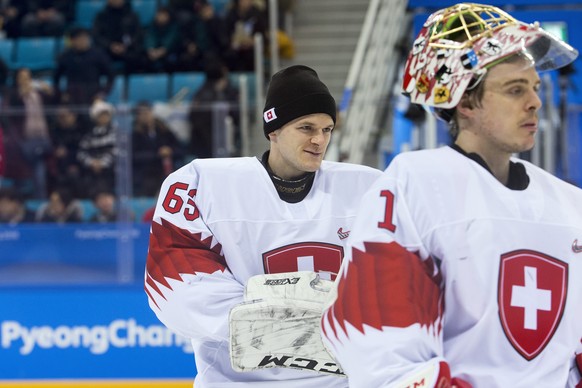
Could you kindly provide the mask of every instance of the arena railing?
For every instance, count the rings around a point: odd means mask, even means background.
[[[0,192],[16,193],[17,198],[30,212],[33,218],[23,223],[4,220],[0,209],[0,286],[27,285],[131,284],[142,282],[149,237],[150,221],[143,216],[155,206],[157,192],[136,196],[133,190],[132,127],[136,107],[126,103],[115,105],[114,121],[116,126],[115,186],[111,189],[115,196],[117,214],[114,220],[107,222],[91,221],[97,210],[88,190],[73,197],[82,217],[74,222],[38,222],[37,218],[42,208],[47,206],[51,192],[58,186],[48,174],[54,167],[51,155],[42,158],[40,171],[45,177],[39,183],[47,185],[45,190],[36,190],[33,174],[19,176],[14,168],[14,160],[6,160],[20,144],[13,138],[20,130],[11,126],[11,119],[24,113],[23,109],[5,106],[0,114],[1,132],[0,167]],[[155,117],[165,122],[178,139],[184,149],[182,158],[172,162],[171,170],[175,170],[198,156],[189,148],[190,140],[189,113],[192,108],[210,114],[213,138],[211,156],[220,157],[249,155],[249,127],[254,121],[256,96],[249,96],[249,87],[254,79],[251,74],[240,74],[239,85],[241,97],[237,105],[221,102],[199,105],[194,108],[187,101],[153,102],[152,106]],[[58,107],[45,105],[50,131],[53,126]],[[90,108],[85,106],[74,106],[75,113],[87,117]],[[5,205],[0,194],[0,207]],[[232,111],[238,112],[237,117],[233,117]],[[4,148],[13,148],[9,153]],[[161,186],[161,179],[155,186]]]

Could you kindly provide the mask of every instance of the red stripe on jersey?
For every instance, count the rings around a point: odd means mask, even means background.
[[[451,381],[451,387],[456,388],[473,388],[473,385],[470,383],[462,379],[458,378],[452,378]]]
[[[165,298],[162,292],[152,278],[148,272],[146,275],[146,281],[147,285],[148,285],[160,295]],[[151,295],[148,290],[147,287],[144,287],[150,296],[151,298]]]
[[[399,327],[408,327],[417,323],[424,327],[433,326],[442,315],[441,289],[437,277],[433,275],[433,266],[426,262],[433,262],[429,259],[423,262],[417,254],[411,253],[395,242],[389,243],[365,243],[365,252],[353,248],[353,256],[338,286],[338,298],[327,314],[328,321],[333,323],[333,316],[346,333],[345,323],[347,322],[363,333],[363,324],[379,329],[384,326]],[[333,324],[331,328],[335,331]]]
[[[202,240],[201,233],[192,233],[180,228],[161,218],[161,224],[152,221],[152,231],[150,235],[150,240],[146,267],[147,269],[146,283],[160,295],[164,297],[163,293],[156,285],[153,280],[171,290],[172,289],[166,279],[171,279],[182,281],[180,274],[212,273],[218,271],[223,271],[228,267],[223,257],[220,253],[222,245],[218,244],[211,248],[212,236]]]
[[[161,310],[160,306],[158,305],[153,296],[147,288],[147,287],[144,286],[145,291],[148,296],[148,299],[152,301],[156,306],[157,308]],[[158,289],[157,292],[160,292]],[[163,298],[163,295],[162,296]]]
[[[442,361],[440,362],[439,363],[439,373],[437,377],[435,387],[438,388],[449,388],[453,387],[456,388],[458,387],[452,385],[451,382],[451,377],[450,368],[448,364],[448,363]]]
[[[575,359],[579,374],[582,376],[582,353],[578,354],[577,354]],[[576,388],[582,388],[582,377],[581,380],[577,383]]]

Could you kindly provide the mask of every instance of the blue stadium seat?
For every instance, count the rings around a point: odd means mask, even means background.
[[[144,213],[156,204],[156,198],[150,197],[133,197],[130,202],[131,210],[135,218],[135,222],[141,222]]]
[[[152,102],[161,101],[165,102],[168,100],[169,82],[169,75],[164,73],[162,74],[133,74],[128,77],[127,92],[127,100],[130,104],[134,104],[140,101],[147,101]]]
[[[249,95],[249,104],[251,105],[255,103],[256,99],[256,77],[255,73],[251,72],[233,72],[229,74],[229,78],[230,82],[234,85],[240,90],[240,83],[241,75],[247,75],[247,84]]]
[[[104,8],[106,4],[106,0],[78,0],[76,6],[75,24],[76,24],[82,27],[88,28],[92,27],[95,16]]]
[[[115,79],[111,90],[107,98],[107,101],[115,105],[125,101],[126,91],[126,84],[124,76],[118,75]]]
[[[56,50],[57,56],[64,51],[70,47],[69,37],[65,35],[61,37],[57,38],[55,50]]]
[[[1,40],[0,41],[0,56],[5,63],[9,68],[13,68],[13,62],[15,41],[11,39],[3,39]]]
[[[46,200],[40,199],[28,199],[30,200],[26,200],[25,203],[26,207],[36,213],[41,206],[46,202]]]
[[[20,38],[16,41],[15,52],[15,67],[27,67],[34,71],[37,70],[50,70],[55,68],[55,62],[57,42],[57,38],[47,37],[41,37],[37,38]]]
[[[156,0],[131,0],[132,8],[135,11],[139,17],[140,21],[143,26],[148,25],[153,21],[154,17],[157,7]]]
[[[228,11],[228,7],[231,2],[231,0],[209,0],[210,4],[212,4],[216,14],[224,16]]]
[[[206,78],[204,73],[200,72],[186,72],[182,73],[174,73],[171,80],[170,98],[174,98],[178,93],[185,93],[180,99],[181,101],[190,102],[193,96],[202,86]]]
[[[10,188],[14,187],[14,181],[11,179],[0,176],[0,188]]]
[[[90,221],[93,216],[97,213],[97,210],[95,206],[91,200],[85,199],[80,199],[79,202],[82,209],[83,217],[83,221]]]

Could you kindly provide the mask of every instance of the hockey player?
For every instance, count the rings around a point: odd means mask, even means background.
[[[314,70],[304,66],[293,66],[274,74],[269,86],[264,113],[264,132],[270,143],[270,148],[261,159],[250,157],[215,159],[197,159],[173,173],[163,182],[152,225],[145,282],[151,308],[168,328],[192,340],[198,374],[195,379],[195,388],[218,387],[347,387],[347,378],[322,346],[320,324],[323,305],[343,259],[344,247],[361,196],[382,173],[378,169],[350,164],[322,161],[333,130],[336,116],[335,101]]]
[[[476,4],[459,4],[432,14],[423,26],[406,63],[403,87],[413,102],[431,106],[437,115],[448,121],[455,139],[453,146],[399,154],[365,196],[348,240],[348,248],[338,280],[337,300],[323,313],[322,325],[323,340],[349,377],[350,387],[580,387],[582,353],[582,191],[529,163],[511,155],[532,149],[538,125],[540,71],[564,66],[574,60],[578,52],[533,24],[519,22],[498,8]]]

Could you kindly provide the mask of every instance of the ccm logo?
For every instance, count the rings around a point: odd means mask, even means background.
[[[340,375],[344,375],[344,373],[336,363],[332,362],[323,362],[302,357],[281,356],[280,358],[270,355],[266,355],[259,364],[258,367],[285,367],[311,370],[315,371]]]

